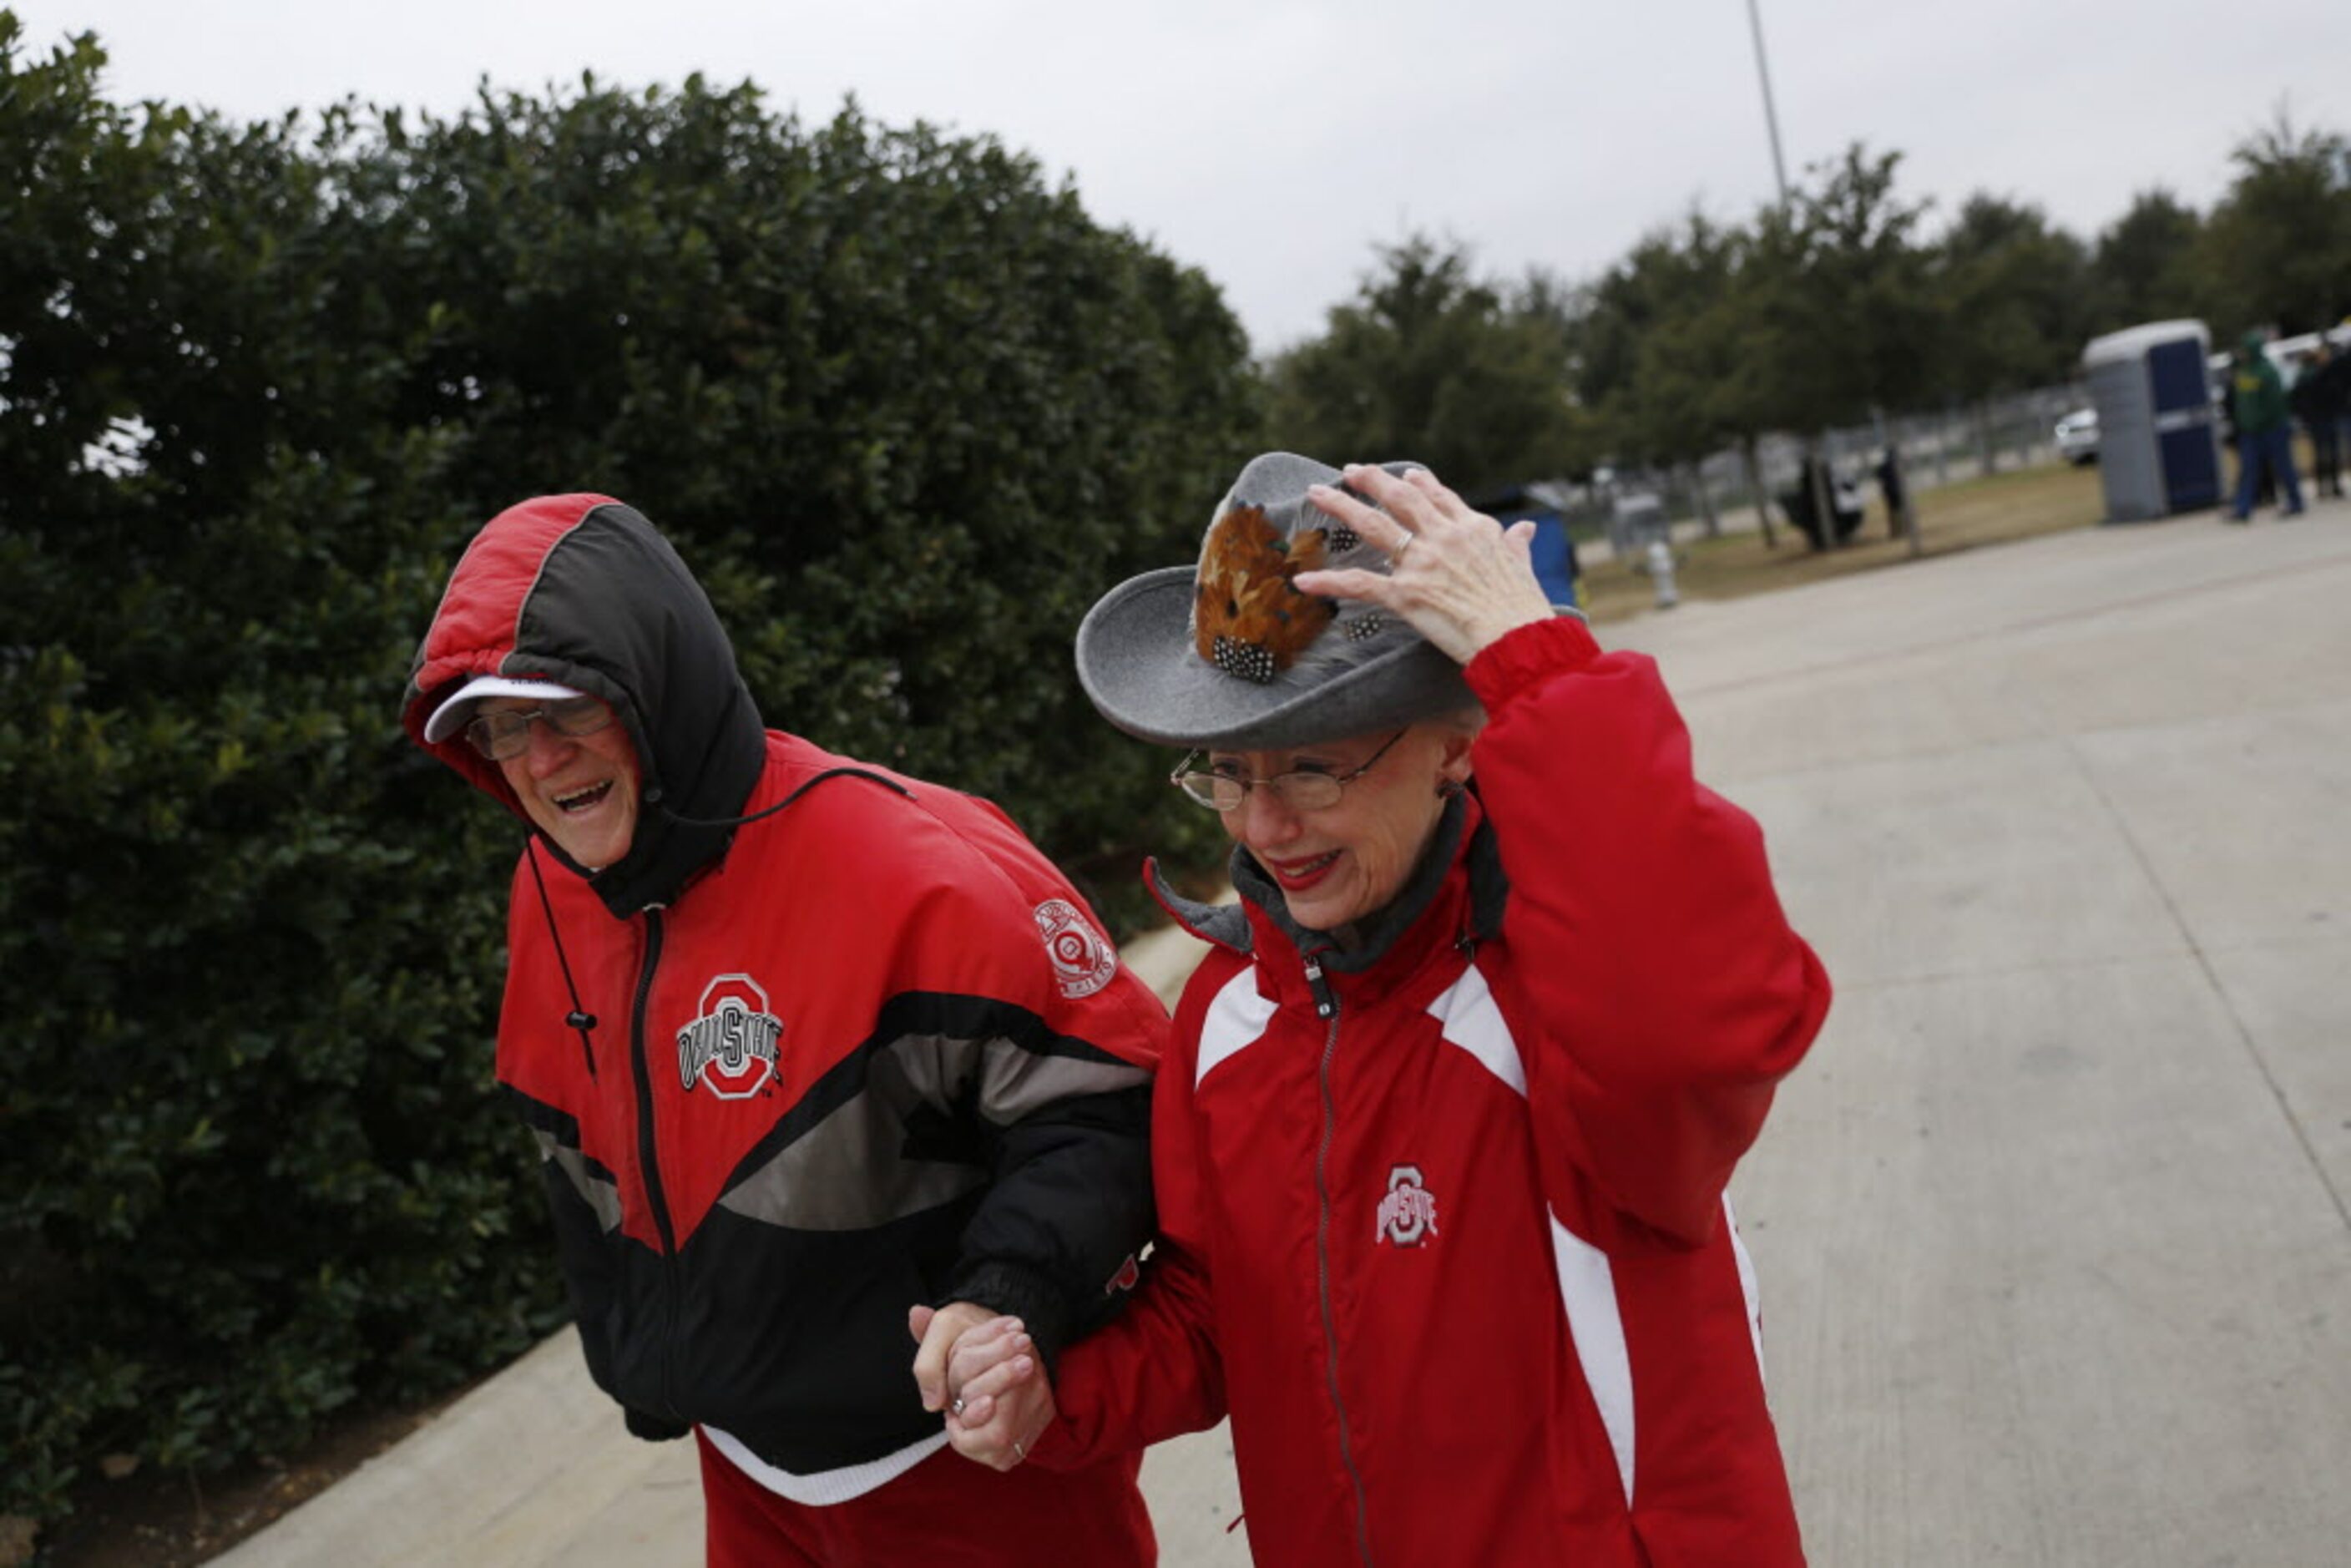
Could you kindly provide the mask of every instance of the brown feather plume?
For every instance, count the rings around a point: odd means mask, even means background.
[[[1228,673],[1263,685],[1290,664],[1331,623],[1337,612],[1333,601],[1302,593],[1291,581],[1298,572],[1321,569],[1325,558],[1325,530],[1308,530],[1286,540],[1259,507],[1242,506],[1228,511],[1211,527],[1202,553],[1193,620],[1197,655]]]

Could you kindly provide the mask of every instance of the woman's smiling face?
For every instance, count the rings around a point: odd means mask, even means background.
[[[1394,731],[1375,732],[1322,745],[1280,750],[1209,753],[1207,768],[1232,777],[1265,781],[1293,771],[1344,776],[1372,762],[1370,768],[1348,781],[1336,803],[1311,810],[1298,810],[1263,783],[1249,789],[1237,808],[1219,814],[1228,835],[1249,850],[1280,890],[1292,919],[1308,929],[1328,932],[1362,920],[1395,900],[1429,845],[1444,807],[1443,784],[1467,781],[1472,735],[1462,726],[1437,719],[1411,727],[1373,762]]]

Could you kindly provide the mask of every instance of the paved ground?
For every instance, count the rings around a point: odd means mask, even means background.
[[[1741,1173],[1736,1197],[1762,1276],[1771,1386],[1813,1562],[1827,1568],[2007,1564],[2327,1564],[2351,1552],[2351,503],[2327,502],[2294,524],[2186,521],[2061,535],[1721,605],[1690,604],[1605,632],[1659,655],[1691,721],[1703,776],[1763,819],[1785,898],[1839,985],[1831,1023]],[[698,1500],[685,1453],[627,1441],[564,1340],[553,1341],[392,1451],[223,1560],[231,1564],[664,1564],[698,1561]],[[1154,1452],[1144,1474],[1171,1565],[1245,1562],[1228,1447],[1214,1433]],[[1144,959],[1163,978],[1186,967],[1181,939]]]

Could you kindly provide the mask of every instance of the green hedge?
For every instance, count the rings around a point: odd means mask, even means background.
[[[562,1317],[526,1147],[487,1094],[505,881],[518,830],[402,740],[394,711],[407,661],[455,557],[482,519],[531,493],[600,488],[632,501],[668,530],[709,586],[771,723],[996,797],[1123,920],[1141,848],[1205,856],[1208,824],[1156,781],[1165,760],[1102,727],[1074,687],[1066,650],[1084,606],[1119,577],[1189,556],[1217,489],[1258,443],[1259,397],[1237,322],[1202,276],[1088,218],[1076,193],[991,141],[873,126],[852,109],[819,127],[769,114],[751,88],[494,96],[449,121],[341,109],[263,126],[105,101],[94,41],[31,57],[0,11],[0,156],[12,211],[0,239],[0,1511],[53,1518],[104,1452],[200,1470],[297,1446],[332,1410],[432,1394],[517,1350]]]

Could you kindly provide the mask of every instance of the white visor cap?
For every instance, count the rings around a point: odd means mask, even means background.
[[[557,683],[478,674],[442,703],[425,726],[424,740],[436,744],[455,735],[470,721],[475,706],[484,699],[506,696],[558,701],[587,695]]]

